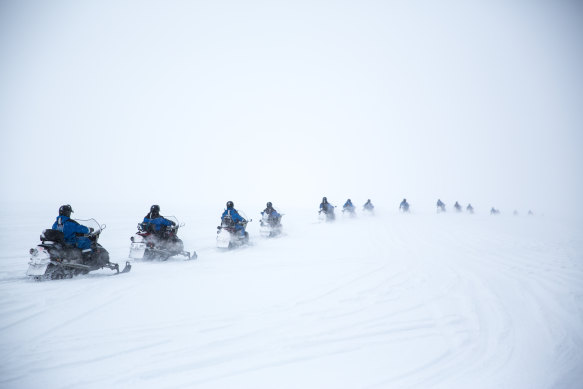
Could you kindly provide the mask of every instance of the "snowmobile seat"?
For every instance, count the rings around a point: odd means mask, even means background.
[[[52,229],[46,229],[41,233],[40,238],[41,242],[50,241],[52,241],[60,244],[65,245],[64,234],[62,231],[60,231]]]

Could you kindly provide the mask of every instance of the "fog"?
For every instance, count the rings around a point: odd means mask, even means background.
[[[583,221],[583,2],[566,0],[464,1],[146,1],[0,0],[0,351],[0,387],[92,388],[359,387],[465,388],[477,385],[496,388],[573,387],[582,381]],[[107,227],[99,240],[114,262],[124,266],[135,229],[152,204],[160,204],[163,216],[177,216],[185,249],[198,254],[197,261],[135,262],[131,272],[117,276],[105,269],[65,280],[27,282],[27,251],[38,243],[40,231],[52,225],[60,205],[70,203],[83,225],[92,217]],[[216,247],[216,225],[228,199],[249,216],[250,247],[221,253]],[[281,239],[261,239],[257,218],[268,200],[284,215]],[[317,223],[317,208],[323,195],[338,207],[351,197],[360,215],[353,219],[339,213],[336,223]],[[477,214],[434,214],[438,197],[452,210],[454,201],[473,204]],[[368,197],[376,204],[374,218],[359,211]],[[398,215],[398,205],[406,196],[413,214]],[[501,217],[487,216],[491,206],[501,210]]]
[[[349,196],[359,205],[368,198],[391,209],[405,196],[414,210],[433,209],[437,197],[449,204],[471,202],[479,213],[495,206],[505,212],[556,213],[567,210],[583,214],[579,199],[583,196],[582,154],[583,84],[583,7],[575,1],[390,2],[306,1],[283,2],[191,1],[4,1],[0,3],[0,106],[2,203],[12,204],[53,203],[53,214],[60,204],[136,203],[146,211],[151,203],[161,203],[163,210],[180,203],[221,210],[226,200],[261,206],[268,199],[276,204],[316,206],[324,195],[339,206]]]

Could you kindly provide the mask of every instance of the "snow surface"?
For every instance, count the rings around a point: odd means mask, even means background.
[[[187,225],[179,231],[187,249],[197,251],[200,259],[188,262],[178,258],[164,263],[135,263],[130,273],[113,277],[105,270],[68,280],[37,282],[27,279],[28,249],[38,243],[38,235],[54,221],[53,213],[3,210],[0,220],[0,388],[468,388],[581,388],[583,384],[583,229],[580,223],[569,223],[542,216],[526,217],[422,213],[405,215],[387,211],[348,220],[340,216],[334,224],[318,223],[315,210],[282,210],[285,236],[270,240],[259,238],[257,219],[249,224],[252,246],[224,253],[215,248],[215,230],[222,210],[176,214]],[[108,225],[100,241],[109,251],[113,260],[123,264],[129,252],[129,240],[141,216],[111,213],[88,215]]]

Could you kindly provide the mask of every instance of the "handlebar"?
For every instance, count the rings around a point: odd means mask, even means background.
[[[102,231],[104,229],[99,229],[95,231],[91,231],[90,229],[90,232],[86,234],[78,234],[75,236],[85,237],[89,238],[98,237]]]

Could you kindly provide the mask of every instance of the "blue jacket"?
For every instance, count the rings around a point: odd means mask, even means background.
[[[148,223],[154,226],[154,231],[159,231],[162,225],[163,226],[171,226],[175,224],[171,221],[161,216],[159,216],[156,218],[150,218],[151,214],[149,214],[144,217],[143,223]]]
[[[77,234],[87,234],[90,232],[89,228],[82,225],[66,216],[58,216],[55,222],[51,228],[63,232],[65,241],[68,244],[72,245],[76,245],[77,241]]]
[[[344,205],[343,208],[354,208],[354,206],[352,202],[351,201],[347,201]]]
[[[221,218],[222,220],[225,216],[229,215],[236,224],[237,224],[246,220],[241,216],[239,214],[237,210],[233,208],[231,208],[225,210],[222,215]]]

